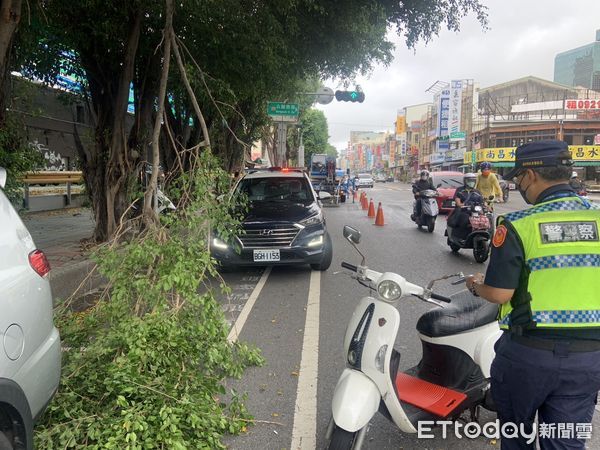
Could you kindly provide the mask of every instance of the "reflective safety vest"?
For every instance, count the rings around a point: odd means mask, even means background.
[[[600,328],[600,208],[575,195],[553,197],[529,209],[508,214],[500,218],[499,222],[515,231],[522,245],[525,259],[520,281],[511,301],[501,305],[499,316],[501,328],[510,330],[539,328]]]

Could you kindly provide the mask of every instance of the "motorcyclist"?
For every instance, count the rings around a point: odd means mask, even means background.
[[[470,213],[462,209],[463,206],[483,206],[484,202],[484,198],[482,194],[476,187],[478,175],[473,173],[468,173],[463,176],[463,186],[456,190],[454,197],[456,208],[448,218],[448,224],[455,229],[454,234],[460,239],[465,239],[469,232],[469,221]]]
[[[500,203],[503,199],[503,193],[497,177],[491,170],[492,168],[491,163],[487,162],[482,162],[480,166],[480,171],[477,175],[476,183],[475,187],[485,199],[493,198]]]
[[[420,192],[427,190],[435,190],[432,179],[429,176],[429,172],[426,170],[421,170],[419,179],[412,185],[412,191],[416,200],[415,205],[415,209],[414,213],[412,217],[413,220],[421,215],[421,209]]]
[[[569,184],[571,187],[577,194],[581,195],[586,192],[585,191],[585,186],[583,182],[579,179],[577,171],[573,171],[571,177],[569,181]]]

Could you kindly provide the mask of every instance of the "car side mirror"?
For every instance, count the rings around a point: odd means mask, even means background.
[[[350,226],[345,225],[343,229],[343,234],[344,238],[345,238],[354,244],[358,244],[360,243],[361,235],[360,231]]]
[[[329,192],[323,191],[318,191],[317,193],[319,200],[325,200],[331,198],[332,196]]]
[[[7,173],[5,169],[2,167],[0,167],[0,188],[4,188],[6,184],[7,177]]]

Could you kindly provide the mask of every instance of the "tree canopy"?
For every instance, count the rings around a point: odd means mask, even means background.
[[[486,9],[478,0],[422,0],[357,2],[353,0],[182,0],[174,4],[173,31],[187,77],[176,69],[170,70],[166,94],[167,100],[160,139],[160,160],[171,172],[186,170],[185,148],[203,152],[205,142],[211,142],[211,151],[220,157],[226,170],[231,170],[243,160],[251,142],[272,134],[265,106],[268,100],[307,102],[296,94],[305,81],[335,77],[350,81],[356,74],[367,74],[376,63],[388,64],[392,59],[393,45],[388,31],[393,30],[404,38],[407,47],[433,38],[443,26],[457,31],[464,15],[474,12],[483,27],[487,26]],[[28,3],[27,20],[18,21],[16,40],[10,40],[13,51],[0,55],[0,69],[21,71],[52,83],[65,67],[82,78],[84,88],[81,94],[89,100],[95,121],[95,147],[79,149],[84,177],[91,196],[96,218],[96,239],[109,239],[131,199],[130,185],[141,162],[148,159],[159,91],[160,72],[163,65],[165,2],[157,0],[80,0]],[[134,125],[127,125],[127,103],[130,85],[134,90],[135,106]],[[185,87],[187,80],[198,101],[195,108]],[[304,145],[327,146],[315,133],[315,141]],[[21,2],[13,0],[21,16]]]

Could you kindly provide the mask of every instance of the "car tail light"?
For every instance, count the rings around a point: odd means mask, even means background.
[[[50,265],[44,253],[40,250],[36,249],[29,254],[29,260],[30,264],[34,271],[42,277],[45,277],[49,273],[50,269]]]

